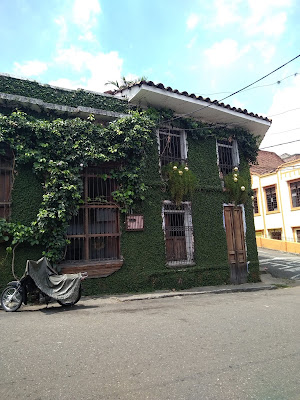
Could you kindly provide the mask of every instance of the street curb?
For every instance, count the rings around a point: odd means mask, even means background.
[[[266,285],[262,286],[239,288],[229,288],[219,289],[207,290],[188,292],[183,292],[161,293],[157,294],[157,293],[141,295],[133,295],[129,297],[123,298],[117,297],[120,302],[135,301],[142,300],[159,299],[163,298],[180,297],[200,295],[207,294],[222,294],[227,293],[248,292],[252,292],[264,290],[274,290],[279,288],[275,285]]]

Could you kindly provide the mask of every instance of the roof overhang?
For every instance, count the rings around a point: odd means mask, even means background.
[[[143,108],[151,107],[172,109],[178,115],[189,117],[212,124],[223,124],[229,127],[240,127],[244,128],[256,136],[258,136],[260,141],[263,139],[272,122],[261,117],[257,117],[246,114],[242,111],[234,111],[223,106],[194,98],[155,87],[142,84],[125,89],[115,95],[122,98],[126,97],[130,103],[137,105]]]
[[[46,112],[50,112],[60,117],[66,116],[71,117],[77,117],[85,119],[92,114],[97,122],[110,121],[122,117],[126,115],[118,112],[103,110],[87,107],[77,106],[79,107],[72,107],[51,103],[47,103],[39,99],[26,97],[25,96],[13,95],[4,93],[0,93],[0,106],[15,108],[21,107],[39,113]]]

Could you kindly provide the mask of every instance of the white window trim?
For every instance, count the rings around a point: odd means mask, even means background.
[[[167,130],[174,131],[178,132],[178,135],[180,135],[180,141],[181,159],[183,160],[187,160],[188,146],[187,139],[187,135],[185,131],[185,130],[179,128],[175,128],[167,126],[163,126],[162,129]],[[158,146],[159,158],[159,162],[161,168],[161,161],[160,136],[160,131],[158,128],[156,132]],[[175,134],[170,132],[170,135],[175,135]]]
[[[184,210],[173,210],[165,209],[165,205],[174,205],[174,203],[168,200],[163,201],[162,214],[162,228],[164,233],[164,237],[166,240],[165,225],[165,214],[172,213],[184,213],[184,226],[192,227],[191,231],[187,231],[187,234],[185,235],[186,247],[187,259],[180,261],[168,261],[166,265],[171,267],[188,265],[190,266],[195,265],[194,260],[194,236],[192,218],[191,202],[183,202],[180,204],[184,206]]]
[[[240,163],[239,152],[238,148],[238,144],[236,140],[233,140],[229,145],[217,142],[219,141],[217,139],[216,141],[216,146],[217,162],[218,168],[219,166],[219,147],[225,147],[230,148],[232,149],[232,153],[233,167],[239,167]]]

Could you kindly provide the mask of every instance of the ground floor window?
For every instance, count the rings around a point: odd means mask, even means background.
[[[294,236],[295,242],[300,243],[300,227],[296,227],[298,228],[293,228],[294,234]]]
[[[113,201],[112,193],[117,187],[116,181],[110,177],[108,168],[87,168],[82,176],[84,189],[82,198],[83,202],[79,209],[78,214],[72,218],[67,232],[67,236],[70,242],[67,248],[65,260],[74,262],[85,261],[98,261],[115,260],[120,258],[120,233],[119,210],[118,206]]]
[[[191,206],[191,202],[183,202],[179,207],[169,201],[165,201],[163,205],[163,225],[165,237],[166,255],[167,264],[171,266],[193,263],[194,250],[193,227],[192,223]]]
[[[282,233],[281,229],[269,229],[268,232],[270,238],[273,239],[278,240],[282,240]]]
[[[10,215],[11,207],[11,195],[13,175],[13,162],[14,160],[12,151],[8,147],[4,147],[0,156],[0,218],[8,219]]]

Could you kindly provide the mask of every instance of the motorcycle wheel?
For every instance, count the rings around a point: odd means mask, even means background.
[[[1,305],[3,309],[7,312],[12,312],[17,311],[20,307],[22,303],[22,294],[18,288],[11,286],[7,286],[2,293],[1,298]]]
[[[57,300],[58,303],[62,306],[70,307],[74,305],[80,300],[81,296],[81,288],[80,286],[77,298],[76,297],[75,301],[71,302],[67,299],[65,299]]]

